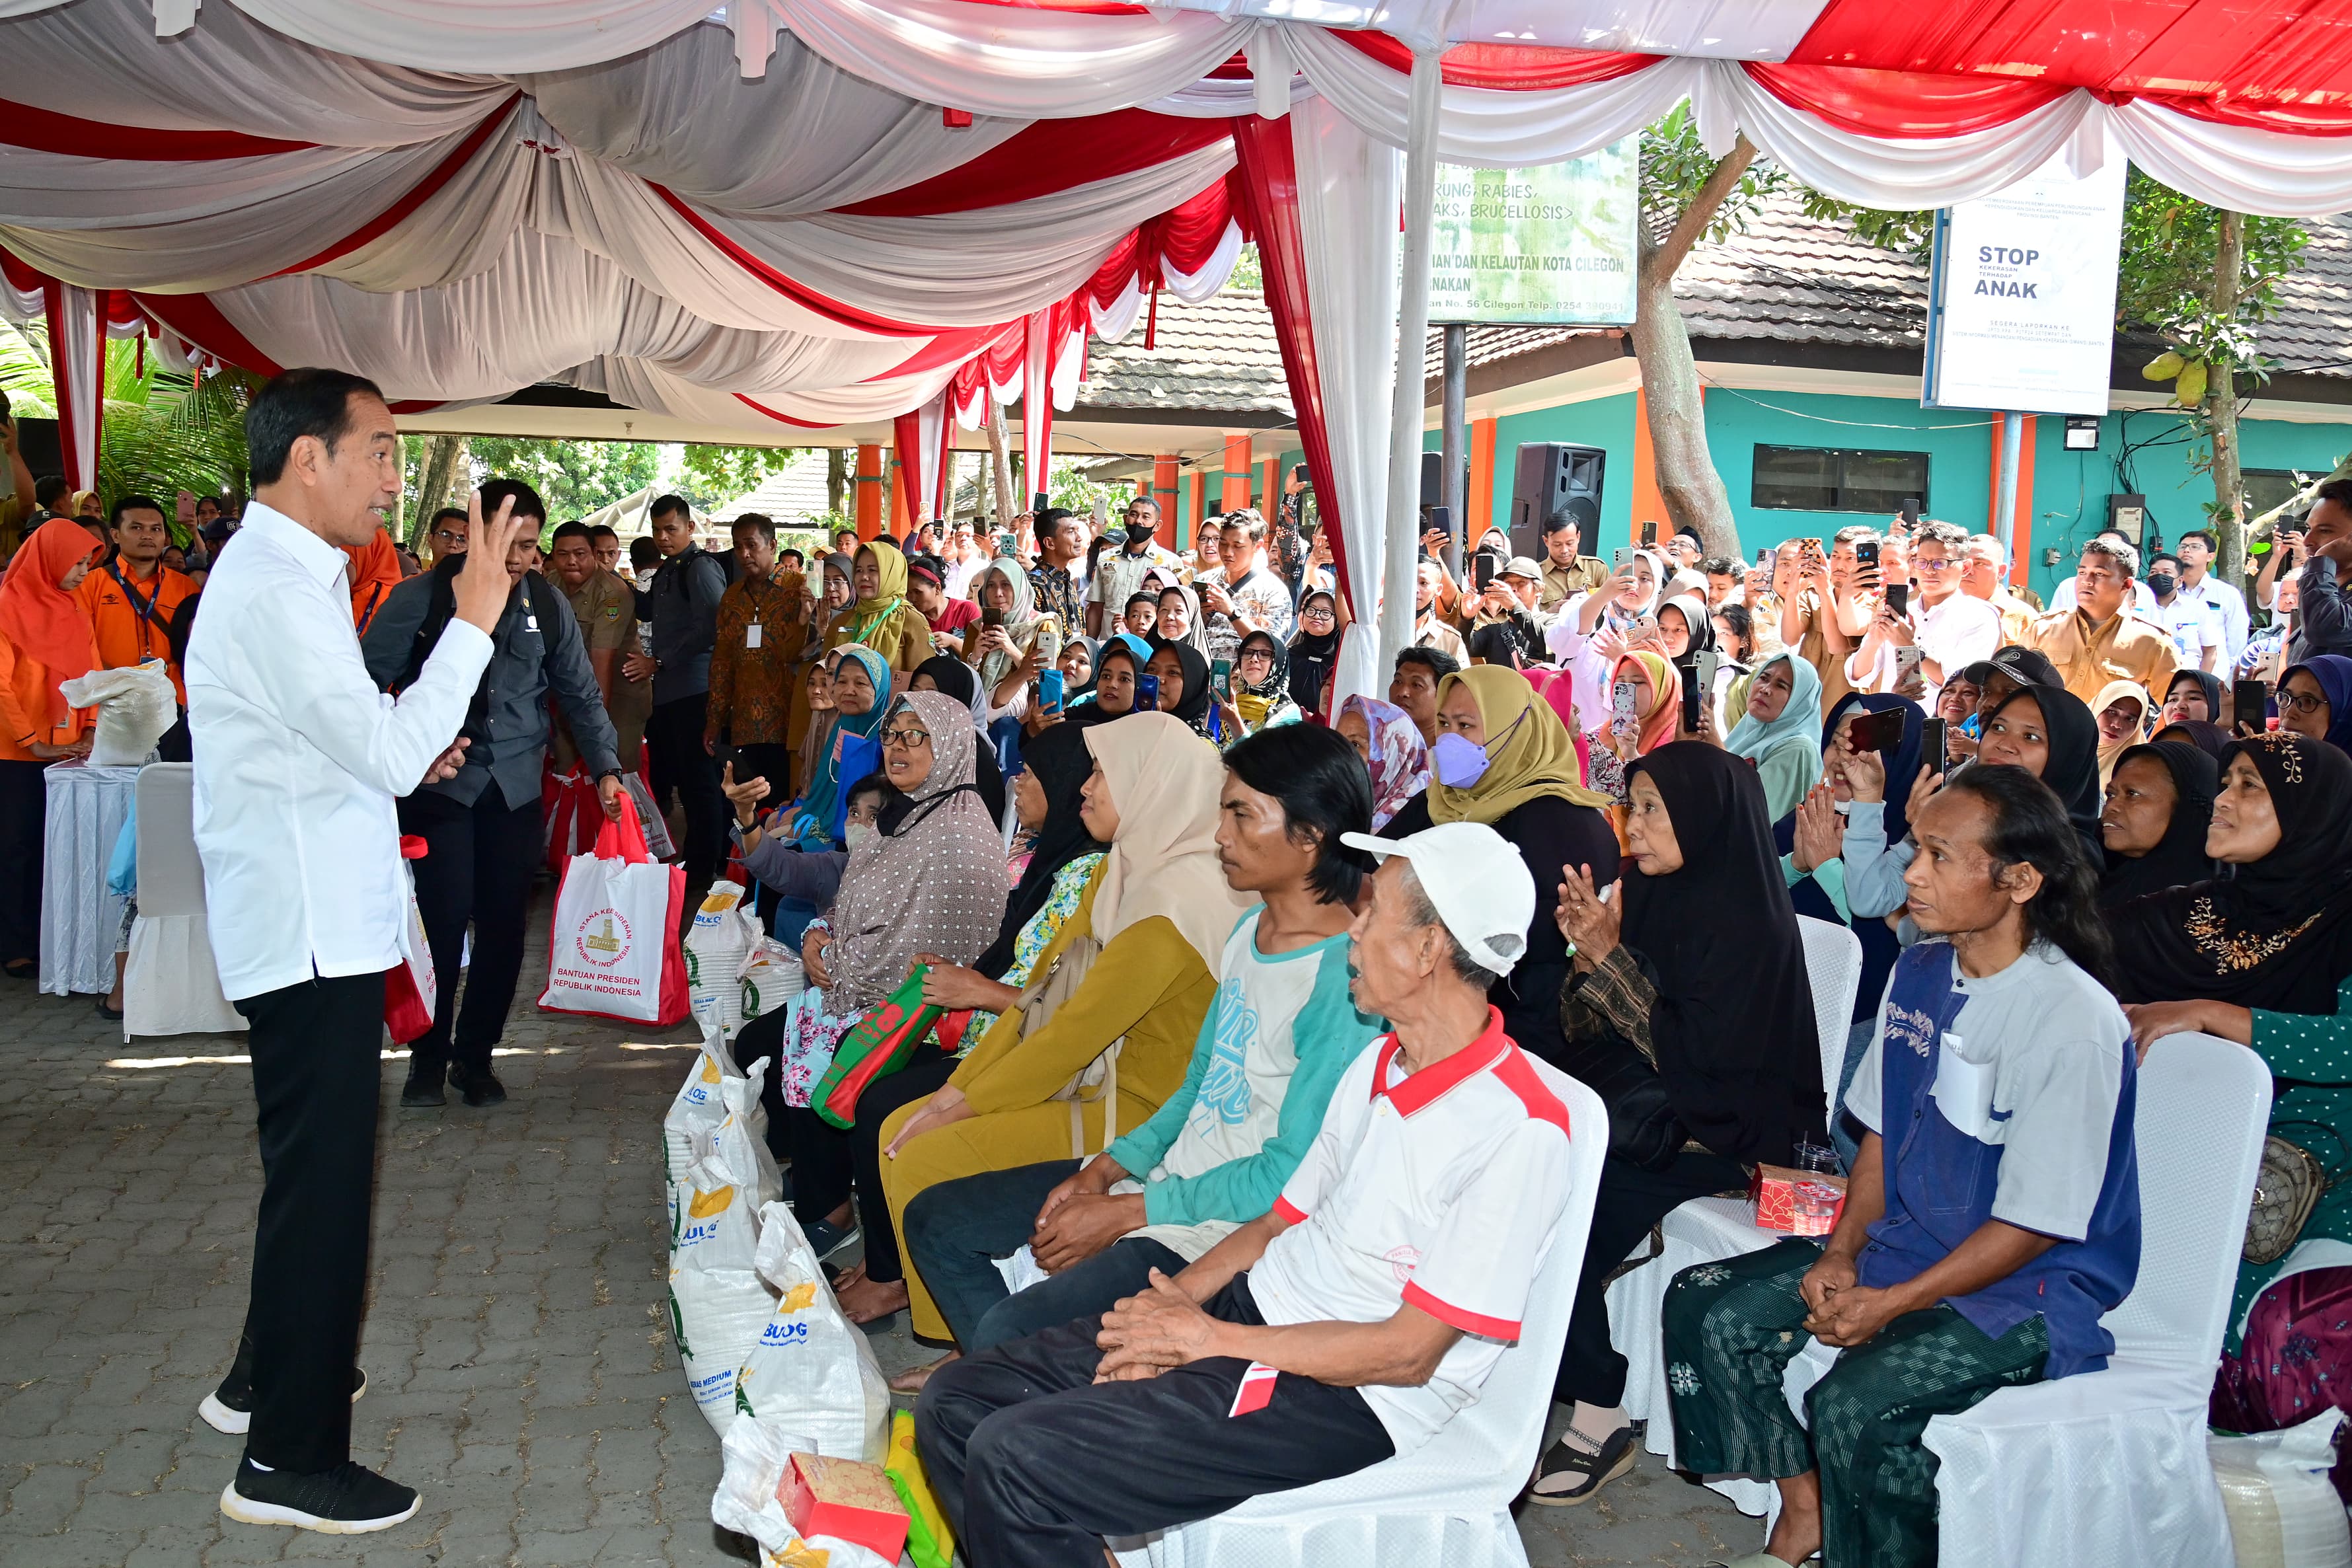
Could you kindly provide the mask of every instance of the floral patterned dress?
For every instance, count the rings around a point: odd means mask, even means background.
[[[1106,852],[1096,852],[1077,856],[1057,872],[1045,904],[1023,926],[1015,938],[1013,961],[1000,979],[1009,987],[1023,990],[1032,982],[1035,962],[1057,936],[1065,922],[1078,906],[1087,886],[1106,858]],[[992,1011],[976,1011],[964,1031],[959,1057],[975,1046],[1001,1015]]]

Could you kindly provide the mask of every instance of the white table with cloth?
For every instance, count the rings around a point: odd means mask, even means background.
[[[46,768],[47,804],[38,979],[41,991],[57,995],[110,993],[115,979],[114,961],[127,900],[107,891],[108,868],[118,835],[131,810],[139,766],[95,766],[71,758]]]

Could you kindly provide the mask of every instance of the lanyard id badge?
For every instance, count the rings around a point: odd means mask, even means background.
[[[746,623],[744,644],[747,649],[760,649],[762,645],[762,624],[755,620]]]

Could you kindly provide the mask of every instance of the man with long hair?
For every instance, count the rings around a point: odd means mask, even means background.
[[[1919,1440],[1930,1417],[1968,1410],[1998,1388],[2103,1368],[2115,1342],[2099,1320],[2130,1291],[2139,1262],[2140,1217],[2133,1134],[2135,1068],[2127,1022],[2105,984],[2110,944],[2095,906],[2097,879],[2056,795],[2020,767],[1978,764],[1958,774],[1912,818],[1920,851],[1906,873],[1911,917],[1927,937],[1896,961],[1873,1040],[1844,1100],[1864,1130],[1843,1211],[1825,1245],[1804,1238],[1678,1274],[1664,1304],[1664,1350],[1677,1451],[1688,1469],[1774,1478],[1783,1507],[1765,1549],[1733,1568],[1789,1568],[1820,1551],[1828,1568],[1908,1568],[1937,1560],[1935,1459]],[[1782,1389],[1782,1373],[1809,1334],[1843,1354],[1807,1397],[1808,1423],[1796,1421]]]

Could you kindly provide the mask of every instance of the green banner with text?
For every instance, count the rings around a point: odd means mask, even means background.
[[[1629,138],[1583,157],[1557,164],[1512,170],[1476,169],[1441,163],[1437,174],[1432,238],[1430,320],[1439,322],[1607,325],[1631,323],[1634,314],[1638,200],[1638,138]]]

